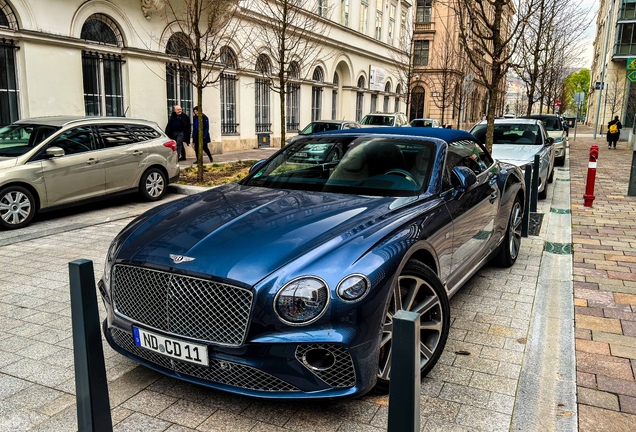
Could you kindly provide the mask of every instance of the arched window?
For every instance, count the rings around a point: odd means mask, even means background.
[[[181,64],[168,63],[166,67],[167,103],[167,109],[168,117],[170,116],[175,106],[179,105],[188,116],[192,116],[193,100],[193,95],[192,76],[193,72],[191,67]],[[187,35],[181,32],[175,32],[170,37],[166,45],[166,54],[176,57],[188,58],[189,57],[192,44]]]
[[[300,102],[300,84],[295,82],[288,82],[286,90],[286,127],[287,131],[299,131],[299,120],[300,112],[299,108]],[[300,65],[295,61],[291,61],[288,67],[287,74],[289,78],[298,79],[300,78]]]
[[[88,51],[84,51],[82,55],[82,63],[85,109],[86,116],[124,116],[124,102],[122,78],[122,60],[119,54],[106,54]],[[123,39],[120,29],[111,18],[103,14],[93,14],[87,18],[82,27],[80,37],[84,40],[104,45],[123,47]]]
[[[337,73],[334,73],[333,82],[333,83],[335,87],[332,91],[332,118],[333,120],[337,119],[338,96],[339,88],[339,77]]]
[[[383,112],[388,114],[389,110],[389,99],[390,99],[388,94],[384,94],[383,108]],[[387,80],[384,91],[387,93],[391,92],[391,83]]]
[[[271,62],[268,56],[264,54],[260,54],[256,61],[255,70],[264,77],[255,79],[255,127],[257,133],[267,132],[271,132],[270,107],[270,81],[267,77],[271,74]]]
[[[400,113],[400,96],[402,92],[402,88],[400,84],[399,83],[396,87],[396,92],[397,96],[395,98],[395,107],[394,112],[398,113],[399,111]]]
[[[410,116],[409,120],[411,120],[424,117],[424,112],[425,92],[424,88],[420,86],[416,86],[412,91],[411,96],[411,101]]]
[[[361,121],[362,117],[363,108],[364,102],[364,95],[363,91],[359,91],[356,94],[356,121]],[[361,90],[365,89],[365,78],[362,76],[360,76],[357,82],[357,87]]]
[[[107,45],[112,45],[122,47],[123,45],[123,38],[120,29],[111,18],[103,14],[94,14],[89,16],[83,25],[81,30],[80,39]]]
[[[221,129],[222,135],[233,135],[238,133],[237,112],[236,81],[238,80],[236,74],[225,71],[221,74],[220,83],[221,109]],[[221,48],[219,59],[226,69],[238,69],[238,60],[236,55],[230,47],[226,46]]]
[[[322,101],[323,86],[314,85],[312,88],[311,121],[317,121],[321,119]],[[315,68],[312,76],[312,80],[319,82],[324,82],[324,73],[322,68],[319,66]]]
[[[0,38],[0,127],[9,124],[19,119],[19,93],[17,77],[17,66],[15,53],[17,49],[12,40],[7,40]],[[17,21],[11,8],[2,0],[0,0],[0,28],[18,30]]]
[[[18,26],[16,16],[11,8],[4,0],[0,0],[0,28],[8,28],[14,30],[18,30]]]

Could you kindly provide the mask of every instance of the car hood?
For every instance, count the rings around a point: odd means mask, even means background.
[[[372,226],[375,231],[380,223],[388,223],[387,214],[400,202],[408,202],[404,198],[370,197],[329,193],[283,190],[243,186],[235,184],[215,189],[162,206],[159,210],[151,211],[132,223],[119,237],[124,240],[116,255],[117,261],[164,267],[223,278],[253,285],[280,267],[328,242],[332,242],[334,248],[365,235]],[[170,255],[186,256],[195,260],[175,265]]]
[[[534,155],[540,153],[542,146],[540,145],[529,145],[507,144],[494,144],[492,148],[492,154],[493,158],[519,166],[534,160]]]
[[[0,169],[3,169],[10,168],[15,166],[17,162],[17,158],[13,157],[0,157]]]
[[[558,130],[554,131],[547,131],[549,137],[555,138],[559,138],[563,137],[564,133],[564,131]]]

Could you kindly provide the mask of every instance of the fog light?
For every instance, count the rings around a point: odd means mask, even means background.
[[[303,355],[302,360],[305,365],[311,369],[320,371],[330,369],[335,363],[335,358],[333,354],[329,351],[325,349],[319,348],[315,348],[309,350]]]

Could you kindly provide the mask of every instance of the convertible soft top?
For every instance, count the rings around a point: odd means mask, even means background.
[[[469,139],[473,140],[476,138],[471,134],[464,131],[452,129],[436,128],[404,127],[377,127],[375,128],[368,128],[341,130],[322,132],[315,135],[334,134],[354,134],[361,135],[372,134],[395,135],[399,135],[416,136],[436,138],[449,142],[465,139]]]

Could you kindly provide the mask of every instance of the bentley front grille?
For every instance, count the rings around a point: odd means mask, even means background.
[[[147,327],[160,330],[175,335],[210,343],[231,346],[238,346],[244,343],[252,305],[252,292],[246,289],[202,279],[126,265],[115,265],[113,271],[113,301],[115,313]]]
[[[296,350],[295,355],[297,360],[311,372],[328,385],[333,388],[348,388],[354,386],[356,382],[356,377],[355,370],[351,356],[346,348],[340,346],[328,344],[313,344],[311,345],[299,345]],[[320,366],[313,364],[309,357],[312,352],[327,353],[331,356],[328,363]]]
[[[110,331],[113,340],[118,346],[131,353],[150,362],[174,371],[182,375],[186,375],[218,383],[252,390],[272,392],[296,392],[300,389],[274,376],[255,368],[238,363],[211,358],[209,367],[206,367],[171,359],[136,345],[132,334],[113,327]]]

